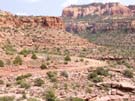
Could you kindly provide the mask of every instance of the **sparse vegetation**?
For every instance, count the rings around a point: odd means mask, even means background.
[[[37,57],[35,53],[32,53],[32,54],[31,58],[35,60],[36,58],[37,60]]]
[[[46,101],[57,101],[57,97],[55,95],[54,91],[50,90],[46,92],[45,97]]]
[[[22,61],[23,62],[21,57],[20,56],[16,56],[16,57],[13,62],[14,65],[22,65]]]
[[[47,72],[47,75],[51,82],[57,82],[57,72]]]
[[[0,101],[14,101],[14,97],[8,96],[2,96],[4,97],[0,97]]]
[[[17,84],[21,85],[20,86],[20,88],[25,88],[26,89],[30,88],[30,84],[24,80],[19,80],[18,82],[17,80]]]
[[[39,86],[39,87],[43,85],[44,84],[44,80],[43,80],[39,78],[37,78],[36,80],[35,78],[34,85],[35,86]]]
[[[28,53],[29,55],[31,51],[26,49],[24,49],[19,53],[25,57],[27,57]]]
[[[71,59],[69,55],[66,55],[64,59],[66,61],[71,61]]]
[[[0,80],[0,85],[4,84],[4,81],[2,80]]]
[[[71,100],[69,101],[85,101],[83,99],[75,97],[73,97],[69,99]]]
[[[26,100],[29,101],[40,101],[35,98],[30,98]]]
[[[135,66],[134,68],[135,61],[134,57],[135,57],[135,38],[135,28],[131,29],[131,33],[126,31],[128,29],[123,28],[125,31],[112,31],[113,22],[118,21],[119,27],[123,26],[131,26],[128,22],[132,22],[133,19],[133,26],[135,22],[135,15],[132,19],[123,19],[123,17],[118,17],[117,21],[117,16],[112,20],[111,16],[103,16],[99,17],[95,16],[90,17],[89,15],[83,19],[83,18],[74,19],[70,18],[71,24],[75,22],[79,24],[79,30],[85,29],[85,23],[86,21],[87,30],[78,34],[84,38],[88,38],[89,40],[82,39],[77,35],[73,35],[69,33],[62,29],[62,23],[59,18],[51,17],[52,18],[39,16],[38,17],[32,16],[23,16],[5,15],[0,17],[1,22],[0,27],[0,66],[5,68],[0,68],[0,95],[5,97],[0,97],[0,101],[66,101],[78,101],[91,100],[96,100],[96,98],[109,98],[108,100],[112,100],[111,98],[116,98],[129,97],[134,98],[135,94],[134,88],[135,84],[134,76]],[[102,31],[96,31],[100,26],[104,28]],[[100,5],[100,3],[93,3],[92,6],[96,6]],[[121,23],[121,18],[126,21],[126,23]],[[78,26],[74,23],[74,30]],[[54,29],[58,26],[61,30]],[[13,99],[7,95],[14,96]],[[117,27],[117,23],[113,25]],[[105,32],[107,27],[108,32]],[[54,18],[55,23],[52,22]],[[106,25],[102,26],[102,23]],[[91,42],[89,44],[88,40]]]
[[[133,78],[134,73],[133,75],[133,73],[134,72],[128,69],[127,69],[123,71],[125,72],[123,74],[124,76],[129,78]]]
[[[19,81],[17,80],[22,80],[28,78],[32,76],[29,72],[28,74],[22,75],[17,77],[16,80]]]
[[[95,72],[99,75],[107,76],[109,73],[107,72],[109,71],[103,68],[105,67],[101,67],[97,68]]]
[[[46,64],[43,64],[39,67],[43,70],[44,69],[47,69],[47,65]]]
[[[0,67],[4,67],[4,63],[1,59],[0,62]]]
[[[90,80],[94,82],[94,83],[101,82],[103,81],[102,77],[99,76],[100,73],[100,76],[102,72],[98,72],[99,69],[98,69],[92,73],[89,73],[88,76],[88,80]],[[104,72],[103,71],[103,73],[104,73]],[[103,74],[102,73],[102,75],[103,75]]]
[[[14,49],[13,44],[12,46],[10,42],[7,42],[7,43],[3,48],[7,55],[13,55],[16,51],[16,49]]]

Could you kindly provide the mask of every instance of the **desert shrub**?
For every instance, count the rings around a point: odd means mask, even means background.
[[[82,58],[81,57],[80,62],[83,62],[85,60]]]
[[[47,66],[44,64],[43,64],[39,67],[42,69],[47,69]]]
[[[0,62],[0,67],[4,67],[4,63],[1,59]]]
[[[24,49],[19,53],[25,57],[29,54],[30,54],[31,51],[26,49]]]
[[[94,82],[94,83],[101,82],[103,81],[101,77],[100,78],[96,72],[92,72],[94,73],[89,73],[88,76],[88,80],[90,80]]]
[[[22,75],[17,77],[16,80],[22,80],[26,78],[28,78],[32,76],[29,72],[28,74]]]
[[[54,91],[50,90],[46,92],[45,97],[46,101],[57,101],[57,97],[55,95]]]
[[[124,64],[127,68],[131,69],[129,68],[133,68],[134,67],[129,64],[130,63],[125,62]]]
[[[24,80],[21,80],[17,81],[17,84],[21,85],[20,86],[20,88],[25,88],[26,89],[30,88],[30,84],[28,83]]]
[[[53,72],[49,71],[51,72],[47,72],[47,75],[51,82],[56,82],[57,80],[57,72]]]
[[[102,77],[96,76],[98,77],[95,77],[91,80],[95,83],[102,82],[103,81]]]
[[[64,64],[67,65],[69,63],[66,61],[64,61]]]
[[[35,86],[42,86],[44,84],[44,80],[43,80],[39,78],[37,78],[36,80],[35,78],[34,85]]]
[[[94,73],[89,73],[88,76],[88,80],[90,80],[98,76],[96,72],[92,72]]]
[[[96,73],[99,75],[107,76],[109,73],[107,72],[109,71],[103,68],[104,67],[100,67],[96,69]]]
[[[12,46],[9,42],[8,44],[6,44],[3,48],[6,53],[6,54],[11,55],[13,55],[16,51],[13,46],[13,44]]]
[[[64,59],[66,61],[71,61],[71,59],[69,55],[66,55]]]
[[[68,78],[68,73],[66,71],[62,71],[61,74],[61,76]]]
[[[14,59],[13,64],[16,65],[22,65],[22,60],[20,56],[18,56]]]
[[[75,97],[73,97],[69,99],[71,100],[69,101],[85,101],[83,99]]]
[[[37,57],[35,53],[32,53],[31,59],[35,59],[33,60],[37,59]]]
[[[14,97],[8,96],[2,96],[4,97],[0,97],[0,101],[14,101]]]
[[[118,63],[116,64],[120,65],[125,64],[125,61],[121,60],[116,62]]]
[[[26,100],[29,101],[40,101],[35,98],[30,98]]]
[[[64,83],[64,89],[67,90],[68,88],[68,84],[66,83]]]
[[[133,74],[134,75],[132,71],[128,69],[124,70],[123,76],[124,74],[124,76],[129,78],[133,78]]]
[[[0,85],[4,84],[4,81],[2,80],[0,80]]]

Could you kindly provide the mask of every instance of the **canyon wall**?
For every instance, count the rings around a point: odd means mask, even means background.
[[[0,16],[1,14],[0,19],[0,26],[3,27],[23,27],[21,26],[36,27],[34,28],[39,27],[49,28],[56,29],[60,29],[64,30],[65,28],[64,22],[63,22],[61,18],[57,17],[49,16],[36,16],[38,17],[32,16],[21,16],[13,15],[7,12],[1,11],[0,12]]]
[[[62,17],[66,17],[75,18],[83,17],[89,15],[100,15],[98,16],[105,15],[118,15],[129,16],[133,15],[133,14],[132,10],[135,10],[133,9],[129,9],[133,7],[130,6],[130,7],[123,5],[119,3],[108,3],[104,4],[100,3],[91,3],[93,4],[83,5],[72,5],[68,7],[64,8],[62,15]]]

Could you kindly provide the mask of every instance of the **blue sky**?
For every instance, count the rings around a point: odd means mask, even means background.
[[[15,14],[24,15],[43,15],[47,16],[45,15],[52,16],[60,16],[63,8],[69,5],[74,4],[86,4],[94,2],[121,2],[123,4],[127,4],[125,5],[131,4],[135,4],[135,0],[1,0],[0,3],[0,9],[3,10],[11,12]]]

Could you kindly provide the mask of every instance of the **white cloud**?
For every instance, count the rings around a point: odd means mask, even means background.
[[[24,12],[19,12],[15,13],[16,15],[27,16],[28,14]]]
[[[22,2],[33,3],[39,2],[41,0],[21,0],[21,1]],[[17,0],[19,1],[20,1],[20,0]]]

